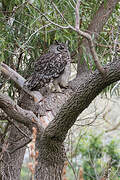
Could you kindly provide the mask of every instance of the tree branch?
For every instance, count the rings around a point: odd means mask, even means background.
[[[95,39],[96,39],[100,36],[98,36],[101,31],[102,31],[103,27],[106,23],[111,15],[113,11],[114,10],[117,3],[120,2],[120,0],[107,0],[105,4],[103,0],[103,2],[94,16],[89,26],[88,27],[88,31],[89,31],[93,34],[94,34]]]
[[[35,101],[36,102],[42,100],[43,97],[42,96],[39,92],[35,91],[30,91],[25,88],[24,87],[24,82],[26,81],[23,77],[8,66],[6,64],[2,63],[1,64],[1,68],[0,69],[2,73],[3,73],[11,79],[22,89],[28,94],[33,97],[33,98]]]
[[[40,101],[44,98],[43,97],[40,93],[39,91],[30,91],[24,88],[24,85],[25,79],[20,75],[8,66],[6,64],[2,63],[1,64],[1,69],[2,73],[3,73],[11,79],[22,89],[29,95],[32,96],[36,105],[41,108],[41,103],[43,103]],[[42,122],[42,126],[45,128],[48,124],[50,120],[51,121],[54,117],[53,112],[52,114],[52,110],[50,111],[45,112],[45,115],[40,117],[40,119],[39,117],[41,124]],[[42,105],[43,105],[44,108],[44,102]],[[48,98],[49,100],[49,97]]]
[[[68,23],[67,21],[56,6],[52,1],[52,3],[54,7],[59,14],[63,19],[66,22],[67,26],[63,26],[56,23],[55,23],[48,18],[48,17],[43,14],[42,14],[48,21],[49,22],[54,25],[63,29],[72,29],[72,30],[77,32],[80,35],[86,38],[89,42],[89,44],[92,56],[93,56],[93,59],[97,69],[101,72],[102,75],[105,75],[105,71],[99,61],[99,59],[97,53],[96,54],[94,43],[90,34],[87,33],[80,30],[79,26],[80,20],[79,14],[80,0],[78,0],[76,4],[75,14],[76,18],[75,23],[75,28]]]
[[[75,12],[76,16],[75,29],[72,27],[70,28],[76,31],[77,33],[78,31],[78,34],[84,37],[88,40],[90,49],[91,51],[91,53],[93,57],[94,62],[96,66],[96,67],[102,75],[105,75],[105,71],[101,64],[100,64],[98,56],[96,52],[94,43],[90,34],[84,32],[80,30],[80,19],[79,14],[80,0],[78,0],[76,4],[76,8]]]
[[[51,1],[51,2],[54,8],[59,14],[66,24],[69,24],[65,18],[59,10],[52,0]]]
[[[94,62],[96,66],[96,67],[103,76],[107,73],[106,72],[105,70],[100,63],[99,60],[98,56],[96,52],[94,43],[90,34],[87,33],[80,30],[81,29],[76,29],[72,27],[70,28],[72,29],[77,32],[78,32],[78,34],[84,37],[88,40],[89,44],[89,46],[91,53],[93,57]]]
[[[107,73],[106,72],[105,69],[104,69],[99,61],[99,59],[95,49],[95,46],[93,41],[91,35],[85,32],[81,31],[79,26],[80,22],[79,12],[80,4],[80,0],[77,0],[75,11],[75,17],[76,15],[75,22],[75,27],[74,27],[67,22],[67,21],[57,7],[52,1],[52,0],[51,1],[51,2],[55,9],[59,14],[67,25],[68,26],[65,26],[58,24],[54,22],[48,17],[44,14],[39,11],[41,15],[45,17],[48,22],[50,22],[50,24],[54,24],[53,25],[63,29],[72,29],[72,30],[77,32],[80,35],[84,37],[88,40],[89,43],[88,43],[91,55],[92,55],[93,59],[97,69],[98,69],[103,76]],[[107,14],[105,14],[105,16],[109,17],[111,13],[113,10],[113,8],[109,9],[109,10]],[[113,0],[112,1],[113,5],[117,3],[119,1],[117,0],[114,4]],[[105,6],[104,2],[103,1],[102,7],[103,5]],[[98,9],[98,15],[100,11]],[[34,8],[34,7],[32,4],[31,6]],[[105,20],[107,19],[109,18],[105,18]],[[103,28],[103,24],[102,22],[102,26]],[[84,65],[85,66],[86,66],[85,62]],[[80,66],[80,62],[79,65],[77,66]],[[108,0],[110,1],[112,0]]]
[[[51,0],[52,3],[55,9],[59,14],[65,22],[67,25],[68,26],[63,26],[54,22],[48,17],[44,14],[42,13],[37,9],[41,15],[45,17],[47,21],[56,26],[62,29],[71,29],[75,31],[80,35],[84,37],[89,41],[87,42],[83,40],[83,46],[85,42],[85,44],[88,44],[84,47],[90,46],[88,48],[90,51],[86,52],[89,54],[90,53],[93,57],[93,59],[97,69],[99,70],[102,75],[105,75],[106,73],[104,69],[99,61],[99,59],[95,49],[95,46],[93,41],[91,35],[80,30],[79,27],[80,19],[79,14],[80,0],[77,0],[75,11],[75,17],[76,15],[75,24],[75,28],[69,24],[57,7]],[[95,15],[88,29],[88,30],[93,32],[93,31],[98,33],[101,32],[102,29],[104,25],[110,16],[114,9],[116,4],[120,1],[118,0],[108,0],[106,4],[103,2],[102,4]],[[82,68],[84,67],[82,66],[87,66],[87,63],[86,65],[85,60],[82,64],[81,62],[81,56],[80,59],[78,62],[78,74],[79,74],[84,71],[86,71],[87,67]],[[31,6],[36,9],[32,4]]]
[[[29,144],[32,140],[32,138],[30,139],[28,139],[25,143],[20,145],[14,149],[10,151],[10,155],[11,154],[20,149],[24,147]]]
[[[32,111],[24,110],[20,107],[8,96],[4,94],[0,93],[0,108],[11,118],[23,124],[27,127],[32,131],[33,126],[35,126],[41,131],[43,131],[43,129],[42,125],[40,121],[35,115]]]
[[[80,19],[79,15],[80,1],[82,0],[78,0],[76,4],[75,15],[76,13],[76,17],[75,20],[76,18],[75,25],[75,29],[78,30],[79,30],[80,26]]]
[[[89,30],[90,34],[94,34],[95,39],[96,39],[100,36],[98,36],[101,31],[102,31],[103,27],[111,15],[116,5],[119,1],[120,0],[107,0],[105,5],[104,1],[100,6],[98,10],[91,21],[89,26],[88,28],[88,32]],[[83,62],[82,56],[83,52],[82,47],[83,45],[86,49],[86,54],[88,55],[95,50],[92,49],[91,50],[88,42],[87,39],[83,39],[81,46],[80,48],[79,46],[79,52],[80,56],[78,61],[77,72],[78,75],[82,75],[81,74],[84,70],[89,69],[86,67],[88,67],[85,61],[85,59]],[[93,54],[94,56],[94,53]],[[99,68],[99,65],[98,66]]]
[[[58,113],[53,121],[49,123],[49,124],[45,130],[44,135],[45,136],[52,139],[56,139],[60,141],[64,141],[65,138],[68,131],[72,126],[75,122],[79,114],[86,108],[87,108],[94,98],[105,88],[109,85],[119,80],[120,78],[120,61],[118,60],[117,60],[113,62],[104,67],[104,69],[107,69],[107,73],[104,79],[104,81],[99,71],[97,69],[95,72],[89,73],[90,74],[86,77],[84,77],[84,80],[81,80],[81,77],[78,77],[78,79],[76,79],[76,83],[75,90],[77,86],[77,88],[74,93],[67,101],[62,107]]]

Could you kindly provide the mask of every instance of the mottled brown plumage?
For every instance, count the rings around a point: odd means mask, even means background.
[[[25,87],[28,86],[26,87],[30,90],[38,90],[40,89],[50,82],[54,82],[53,83],[55,87],[56,91],[61,91],[60,86],[65,87],[68,85],[68,82],[70,74],[70,54],[68,50],[67,45],[63,43],[56,43],[58,44],[51,45],[49,49],[48,53],[45,54],[40,56],[40,58],[35,63],[34,71],[32,75],[25,83]]]

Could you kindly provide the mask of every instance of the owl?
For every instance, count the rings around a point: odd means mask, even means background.
[[[71,71],[70,64],[71,60],[69,51],[67,45],[68,44],[62,43],[56,42],[56,43],[50,46],[48,52],[48,53],[41,55],[39,59],[35,62],[33,74],[29,77],[27,81],[25,82],[24,87],[26,87],[30,90],[38,90],[47,85],[48,85],[51,81],[54,86],[56,92],[61,92],[61,88],[59,87],[64,87],[65,89],[68,85],[68,83]]]

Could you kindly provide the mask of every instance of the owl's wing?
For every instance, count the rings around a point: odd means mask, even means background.
[[[56,78],[60,76],[60,75],[64,70],[67,63],[67,61],[63,58],[62,54],[48,53],[46,54],[41,56],[37,62],[35,64],[35,72],[37,72],[43,77],[52,79],[50,78]]]
[[[63,71],[67,63],[63,58],[61,54],[49,53],[46,54],[41,56],[38,61],[35,62],[35,71],[45,75],[45,74],[48,75],[50,74],[51,76],[53,72],[53,76],[54,78],[54,73],[58,73],[57,72],[59,73]],[[59,74],[58,75],[59,77]]]
[[[41,88],[45,86],[45,84],[49,83],[50,81],[51,80],[56,78],[60,76],[64,71],[65,67],[67,63],[67,61],[63,58],[62,54],[48,53],[46,54],[41,56],[37,62],[35,63],[35,67],[34,72],[31,77],[27,80],[26,84],[29,89],[32,90],[36,90]]]

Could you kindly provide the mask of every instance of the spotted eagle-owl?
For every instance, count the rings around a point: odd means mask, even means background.
[[[56,42],[56,44],[51,45],[49,49],[48,53],[45,54],[40,56],[40,58],[35,62],[34,71],[31,77],[25,82],[25,87],[26,85],[29,90],[38,90],[45,86],[51,82],[54,84],[55,89],[57,92],[61,92],[61,88],[59,87],[67,87],[71,70],[70,65],[71,57],[70,59],[70,54],[67,45],[68,44]]]

